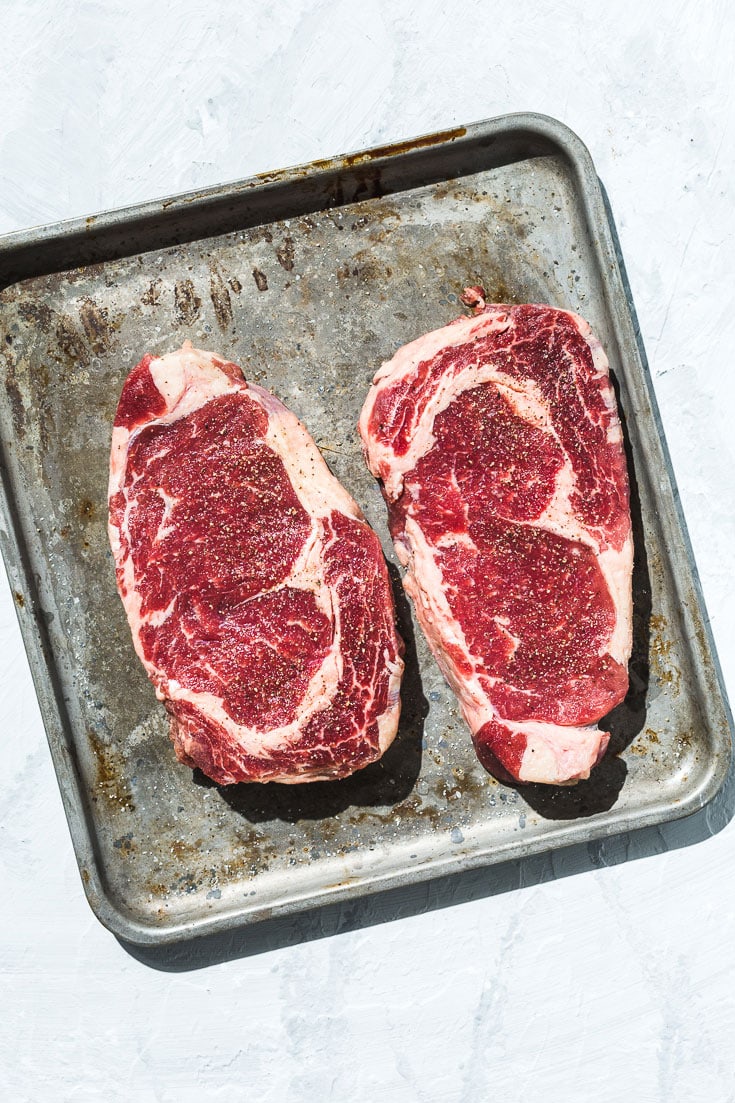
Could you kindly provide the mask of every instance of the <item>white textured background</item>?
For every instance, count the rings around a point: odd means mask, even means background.
[[[92,917],[83,895],[5,577],[0,582],[0,709],[4,783],[0,792],[0,1098],[15,1101],[184,1101],[479,1103],[533,1098],[555,1103],[735,1101],[735,784],[694,820],[654,831],[327,913],[310,922],[276,924],[219,948],[219,957],[169,961],[168,971],[131,957]],[[663,3],[527,0],[521,4],[299,0],[265,2],[0,0],[0,232],[113,207],[524,108],[557,116],[586,141],[610,197],[726,681],[735,693],[735,588],[730,584],[735,543],[734,302],[735,194],[735,14],[725,1]]]

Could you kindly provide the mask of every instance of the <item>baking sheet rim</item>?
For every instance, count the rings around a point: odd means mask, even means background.
[[[523,112],[473,123],[462,129],[466,138],[507,131],[527,132],[554,144],[573,168],[577,190],[601,276],[618,343],[632,351],[647,392],[663,462],[706,639],[705,660],[709,660],[727,731],[727,754],[716,754],[712,768],[683,801],[664,802],[640,813],[607,811],[587,820],[568,821],[534,841],[512,842],[497,849],[434,859],[417,868],[352,879],[350,883],[292,897],[267,906],[243,907],[188,921],[145,923],[114,903],[105,890],[103,875],[96,861],[94,841],[66,733],[62,695],[54,686],[54,664],[44,645],[42,616],[23,544],[13,515],[12,498],[5,462],[0,487],[0,538],[10,589],[28,597],[23,606],[16,600],[16,609],[86,896],[93,911],[105,926],[121,939],[140,945],[166,944],[398,887],[564,847],[680,819],[703,808],[720,789],[728,772],[732,750],[732,719],[650,377],[642,360],[614,243],[610,217],[589,152],[576,134],[563,124],[547,116]],[[412,146],[437,149],[459,138],[446,138],[447,131],[396,144],[394,154],[389,147],[377,147],[378,156],[370,158],[371,150],[263,174],[228,184],[27,230],[0,237],[0,261],[29,246],[48,247],[51,242],[101,233],[148,216],[166,217],[247,189],[261,189],[343,169],[348,170],[362,155],[376,165],[383,158],[412,157]],[[716,702],[708,697],[709,708],[716,711]]]

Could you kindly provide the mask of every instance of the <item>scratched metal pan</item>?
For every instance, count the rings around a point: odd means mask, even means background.
[[[515,115],[205,191],[6,237],[0,244],[0,336],[4,381],[0,403],[2,443],[2,548],[87,896],[102,923],[132,943],[164,943],[435,876],[669,820],[699,809],[719,789],[731,756],[728,716],[647,372],[642,364],[599,182],[585,147],[568,129],[544,116]],[[567,788],[505,788],[480,768],[453,699],[412,620],[399,580],[378,488],[362,463],[355,427],[373,372],[399,345],[457,316],[463,286],[480,283],[492,302],[543,302],[578,311],[590,321],[609,352],[627,434],[636,543],[634,637],[630,694],[609,718],[612,749],[589,781]],[[407,660],[400,736],[381,762],[344,781],[292,787],[243,785],[223,789],[174,761],[164,712],[137,661],[115,585],[106,532],[106,489],[111,423],[124,376],[145,352],[166,353],[187,339],[241,363],[249,378],[270,388],[306,422],[332,469],[365,510],[381,538],[392,569]]]

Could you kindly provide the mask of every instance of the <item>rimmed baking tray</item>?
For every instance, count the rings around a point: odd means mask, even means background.
[[[12,235],[0,241],[0,338],[4,383],[0,404],[2,447],[2,548],[87,896],[104,925],[136,943],[168,942],[319,904],[684,816],[710,800],[727,774],[731,743],[728,715],[647,371],[642,362],[601,190],[590,156],[578,138],[557,121],[523,113],[99,216]],[[480,283],[494,302],[543,302],[576,310],[590,321],[608,351],[626,428],[636,541],[634,646],[630,694],[610,718],[612,750],[590,780],[571,788],[505,788],[480,769],[452,696],[414,626],[399,582],[379,491],[363,465],[354,425],[373,373],[397,346],[456,317],[463,286]],[[163,353],[187,339],[241,363],[250,378],[271,388],[306,422],[333,470],[362,505],[381,538],[392,568],[408,661],[400,736],[381,762],[345,781],[293,787],[241,785],[222,790],[174,761],[164,714],[136,658],[116,590],[106,534],[106,482],[111,423],[123,378],[144,352]]]

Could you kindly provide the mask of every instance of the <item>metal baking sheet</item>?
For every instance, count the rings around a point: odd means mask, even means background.
[[[127,210],[6,237],[0,244],[0,328],[4,386],[0,402],[3,467],[2,547],[87,895],[100,920],[127,941],[168,942],[290,911],[679,817],[702,807],[723,781],[731,754],[728,717],[648,376],[641,359],[599,182],[585,146],[561,124],[538,115],[514,115]],[[635,622],[630,695],[610,716],[611,750],[589,781],[568,788],[505,787],[481,770],[451,694],[417,630],[400,584],[380,493],[362,462],[355,426],[372,374],[397,346],[456,317],[463,286],[480,283],[494,302],[543,302],[578,311],[589,320],[608,351],[624,419],[633,492]],[[400,734],[383,761],[344,781],[291,787],[243,785],[221,789],[175,761],[163,712],[137,660],[115,586],[106,532],[107,463],[112,420],[123,378],[144,352],[168,352],[187,339],[241,363],[249,378],[270,388],[306,422],[331,468],[362,506],[383,542],[393,575],[407,662]]]

